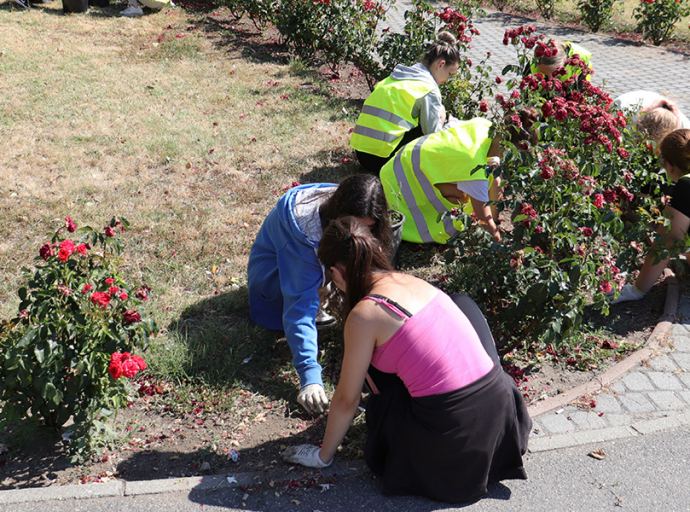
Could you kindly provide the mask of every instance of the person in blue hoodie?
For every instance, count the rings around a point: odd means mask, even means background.
[[[300,389],[297,400],[308,412],[323,412],[328,404],[321,373],[322,369],[317,360],[318,351],[316,319],[320,304],[320,289],[327,284],[325,271],[317,256],[318,246],[324,229],[331,220],[346,216],[356,217],[381,241],[383,247],[390,247],[391,231],[387,204],[380,180],[374,176],[361,174],[348,177],[340,185],[329,183],[308,184],[294,187],[281,197],[276,206],[266,218],[251,249],[248,265],[248,280],[250,315],[252,321],[265,328],[284,331],[293,357],[293,362],[300,379]]]
[[[448,81],[457,71],[461,62],[461,55],[457,47],[457,41],[453,35],[448,32],[440,32],[420,62],[412,66],[397,65],[390,76],[378,83],[372,93],[366,100],[350,139],[350,145],[355,151],[360,164],[369,172],[377,173],[396,152],[398,148],[424,135],[437,132],[443,129],[448,117],[442,102],[439,86]]]

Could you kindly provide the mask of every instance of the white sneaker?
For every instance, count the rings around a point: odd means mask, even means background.
[[[143,16],[143,11],[142,7],[138,6],[131,5],[122,11],[120,13],[121,16],[134,17]]]

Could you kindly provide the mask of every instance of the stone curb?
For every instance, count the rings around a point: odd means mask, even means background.
[[[672,327],[678,311],[679,301],[679,286],[676,278],[670,278],[666,281],[668,286],[664,312],[655,328],[647,340],[645,347],[638,350],[620,362],[616,364],[604,373],[591,381],[560,394],[529,406],[528,412],[532,418],[564,406],[585,395],[593,393],[601,390],[646,359],[653,355],[667,337]]]
[[[110,482],[20,489],[0,491],[0,505],[49,501],[64,501],[74,499],[84,499],[132,496],[178,492],[213,491],[221,489],[237,489],[243,486],[248,486],[267,481],[277,481],[303,478],[306,472],[327,476],[356,472],[366,468],[364,461],[345,461],[335,463],[321,470],[293,466],[289,468],[282,468],[267,472],[250,472],[234,474],[222,474],[128,482],[123,480],[114,480]]]

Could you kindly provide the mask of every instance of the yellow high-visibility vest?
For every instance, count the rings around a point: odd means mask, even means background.
[[[420,120],[412,117],[411,112],[417,100],[423,97],[437,87],[430,83],[419,80],[396,80],[389,77],[378,83],[374,90],[365,102],[350,140],[350,146],[356,150],[381,157],[388,157],[398,145],[405,133],[417,127]]]
[[[568,58],[571,58],[577,54],[581,60],[585,62],[589,67],[592,54],[583,47],[575,43],[569,42],[565,42],[568,52]],[[566,74],[558,77],[561,81],[565,81],[575,75],[579,75],[583,71],[578,67],[570,65],[565,66]],[[540,72],[536,61],[532,63],[530,69],[532,75]],[[587,81],[591,81],[591,75],[588,74],[585,78]]]
[[[448,217],[438,222],[439,215],[461,205],[451,203],[442,196],[435,184],[485,179],[489,181],[484,168],[487,163],[487,157],[492,141],[489,135],[490,121],[482,118],[474,118],[449,129],[427,135],[407,144],[381,169],[380,176],[389,208],[401,211],[406,218],[402,231],[402,239],[410,242],[423,243],[435,242],[443,244],[463,230],[465,225]]]

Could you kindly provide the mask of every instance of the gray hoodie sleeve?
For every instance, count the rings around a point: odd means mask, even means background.
[[[434,89],[426,95],[418,100],[415,104],[412,111],[412,117],[419,117],[420,126],[424,134],[428,134],[437,132],[441,130],[446,120],[441,118],[441,114],[443,110],[443,105],[441,95],[439,89]]]

